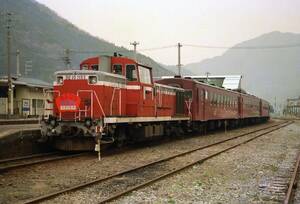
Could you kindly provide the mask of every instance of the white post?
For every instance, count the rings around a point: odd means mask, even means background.
[[[178,66],[177,64],[178,68],[178,75],[181,76],[181,65],[182,67],[181,62],[181,48],[182,46],[179,42],[178,44]]]

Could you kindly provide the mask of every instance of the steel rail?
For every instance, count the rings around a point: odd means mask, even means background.
[[[53,157],[54,158],[43,159],[35,161],[14,164],[8,165],[0,166],[0,173],[6,171],[13,170],[11,169],[16,169],[33,165],[45,163],[49,162],[56,161],[64,159],[72,158],[80,156],[87,154],[88,153],[79,153],[77,154],[65,155]]]
[[[278,124],[273,125],[245,133],[226,139],[207,145],[199,147],[180,153],[161,159],[133,168],[125,170],[109,176],[102,178],[97,178],[91,181],[86,182],[76,185],[54,192],[44,195],[25,201],[24,203],[37,203],[43,201],[48,200],[62,194],[72,192],[88,186],[94,185],[94,184],[106,181],[115,177],[121,176],[127,173],[133,172],[140,169],[156,164],[171,160],[177,157],[183,156],[190,153],[200,150],[208,148],[232,140],[248,135],[261,131],[275,127],[282,125],[288,125],[293,123],[289,121],[285,121],[285,122]],[[267,134],[268,132],[267,133],[263,133],[263,134]],[[270,131],[274,131],[276,130],[272,130]],[[284,126],[280,127],[281,128]]]
[[[41,157],[46,156],[58,154],[60,152],[49,152],[45,153],[34,154],[23,156],[10,158],[8,159],[4,159],[0,160],[0,164],[11,162],[15,162],[16,161],[29,159]]]
[[[297,180],[299,173],[300,156],[300,152],[299,154],[298,152],[297,159],[294,170],[292,176],[291,181],[290,179],[288,190],[285,197],[284,202],[284,204],[287,204],[292,203],[293,194],[296,186],[297,186]]]

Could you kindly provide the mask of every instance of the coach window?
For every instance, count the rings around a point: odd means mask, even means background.
[[[218,101],[217,97],[218,97],[216,93],[214,93],[214,105],[217,105],[217,99]]]
[[[135,65],[126,65],[126,77],[128,81],[137,81],[137,73]]]
[[[227,100],[227,104],[229,108],[231,104],[230,100],[230,96],[228,96]]]
[[[210,104],[211,104],[213,95],[212,94],[211,92],[208,92],[208,96]]]
[[[191,100],[192,100],[193,96],[192,95],[192,90],[186,90],[184,93],[184,97],[186,101]]]
[[[122,65],[120,64],[114,64],[113,66],[113,70],[112,70],[114,74],[117,74],[122,75]]]

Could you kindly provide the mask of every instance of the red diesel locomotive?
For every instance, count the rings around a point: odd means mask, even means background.
[[[122,57],[116,57],[100,56],[102,57],[91,58],[84,61],[80,64],[80,70],[74,70],[60,71],[55,73],[57,79],[54,83],[53,98],[53,115],[49,116],[49,120],[44,120],[42,126],[42,132],[43,138],[51,141],[56,148],[66,150],[82,150],[93,149],[95,145],[95,141],[98,143],[110,143],[115,142],[120,145],[126,140],[138,140],[149,137],[175,133],[180,131],[182,123],[186,123],[190,120],[189,116],[185,114],[184,104],[186,100],[184,89],[169,86],[152,82],[153,81],[151,68],[140,64],[130,59]]]
[[[251,95],[225,89],[188,79],[177,77],[169,79],[164,79],[154,82],[151,67],[140,64],[131,59],[123,57],[100,56],[84,60],[80,65],[80,70],[73,70],[59,71],[55,73],[56,79],[53,92],[53,113],[47,120],[43,120],[42,127],[42,135],[45,140],[51,141],[56,148],[64,150],[88,150],[95,149],[99,152],[100,144],[107,143],[114,143],[121,145],[126,141],[134,141],[161,135],[177,135],[189,131],[196,131],[204,129],[218,127],[222,125],[236,126],[243,123],[266,121],[269,117],[269,104],[263,100]]]

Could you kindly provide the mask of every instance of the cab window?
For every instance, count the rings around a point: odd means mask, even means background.
[[[118,64],[114,64],[116,65],[113,65],[113,70],[112,70],[114,74],[117,74],[122,75],[122,65]]]
[[[85,64],[81,66],[83,67],[80,69],[84,70],[88,70],[88,66],[89,65]]]
[[[147,84],[151,84],[152,80],[151,82],[151,76],[150,69],[140,66],[138,67],[139,69],[139,74],[140,82],[143,83]]]
[[[91,65],[91,69],[95,71],[98,71],[99,69],[98,65],[96,63],[95,65]]]
[[[128,81],[137,81],[137,73],[135,65],[126,65],[126,77]]]

